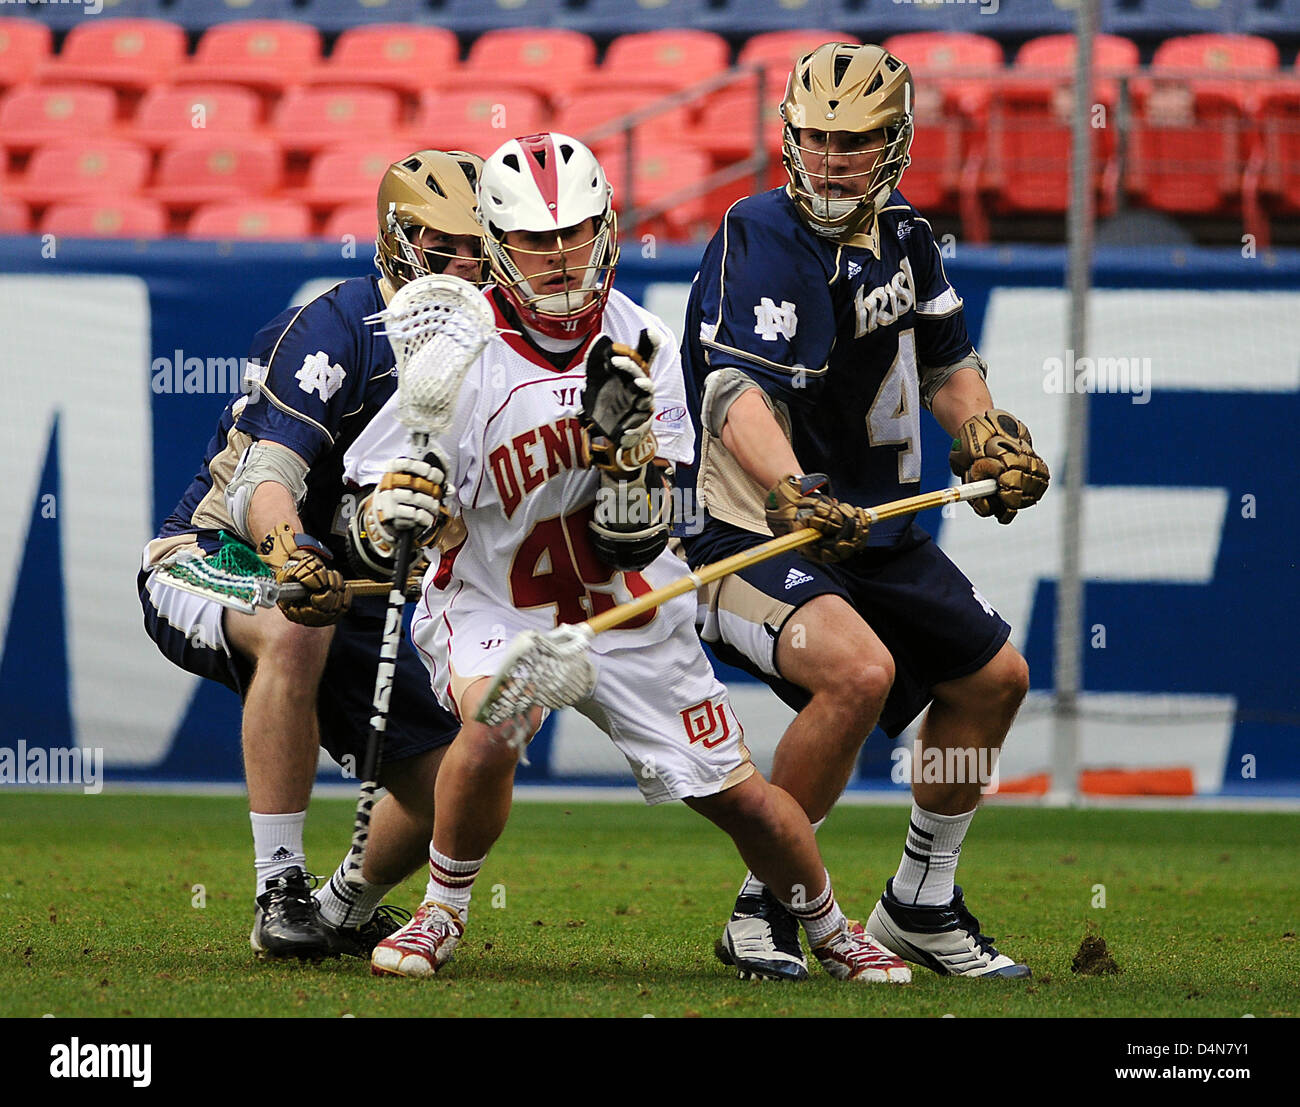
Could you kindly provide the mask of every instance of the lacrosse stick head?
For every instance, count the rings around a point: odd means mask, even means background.
[[[497,331],[493,310],[481,291],[464,279],[444,274],[420,277],[399,288],[386,309],[367,320],[381,323],[394,351],[398,381],[397,419],[415,434],[437,434],[449,428],[458,394],[465,373]]]
[[[562,626],[545,634],[530,630],[517,635],[506,652],[501,668],[493,679],[475,717],[478,722],[494,728],[524,718],[533,706],[558,709],[583,701],[593,693],[596,682],[596,673],[589,657],[588,647],[591,635],[584,625]]]

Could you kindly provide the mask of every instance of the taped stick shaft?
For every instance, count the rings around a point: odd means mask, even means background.
[[[811,543],[817,539],[819,532],[812,528],[805,528],[776,538],[698,569],[682,579],[594,617],[583,624],[594,634],[612,629],[662,603],[783,553]],[[987,479],[901,499],[873,508],[864,509],[873,524],[939,506],[995,494],[997,490],[997,480]]]

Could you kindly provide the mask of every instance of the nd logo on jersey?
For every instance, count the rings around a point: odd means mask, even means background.
[[[855,337],[859,338],[875,330],[879,326],[892,324],[914,307],[916,302],[915,289],[910,260],[905,256],[901,261],[899,270],[887,284],[875,288],[868,292],[860,287],[855,295],[856,325]]]

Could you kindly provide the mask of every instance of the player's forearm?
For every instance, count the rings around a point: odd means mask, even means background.
[[[954,374],[934,396],[931,405],[932,414],[947,433],[955,436],[963,423],[972,416],[981,414],[994,407],[991,395],[983,378],[976,369],[964,368]]]
[[[728,410],[722,430],[722,443],[746,472],[765,489],[773,487],[785,474],[803,472],[788,440],[757,389],[749,389],[738,397]]]
[[[248,530],[255,542],[288,520],[296,532],[301,532],[303,528],[292,493],[284,486],[274,481],[262,481],[253,492],[248,513]]]

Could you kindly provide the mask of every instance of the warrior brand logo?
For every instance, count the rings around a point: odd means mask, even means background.
[[[728,718],[728,708],[725,702],[715,703],[707,700],[680,712],[688,739],[691,744],[699,742],[707,749],[711,749],[728,739],[731,735],[731,724]]]
[[[558,403],[566,407],[576,405],[579,401],[579,396],[582,389],[578,386],[572,386],[552,390],[552,394]]]
[[[569,416],[556,422],[526,431],[514,437],[509,444],[497,447],[488,457],[490,470],[506,519],[510,518],[522,501],[523,497],[563,471],[580,467],[582,454],[580,426],[577,417]]]
[[[902,258],[898,273],[885,285],[879,286],[868,292],[863,289],[858,290],[855,297],[855,306],[857,318],[855,337],[860,338],[881,326],[893,324],[914,307],[916,302],[914,279],[909,258]]]

